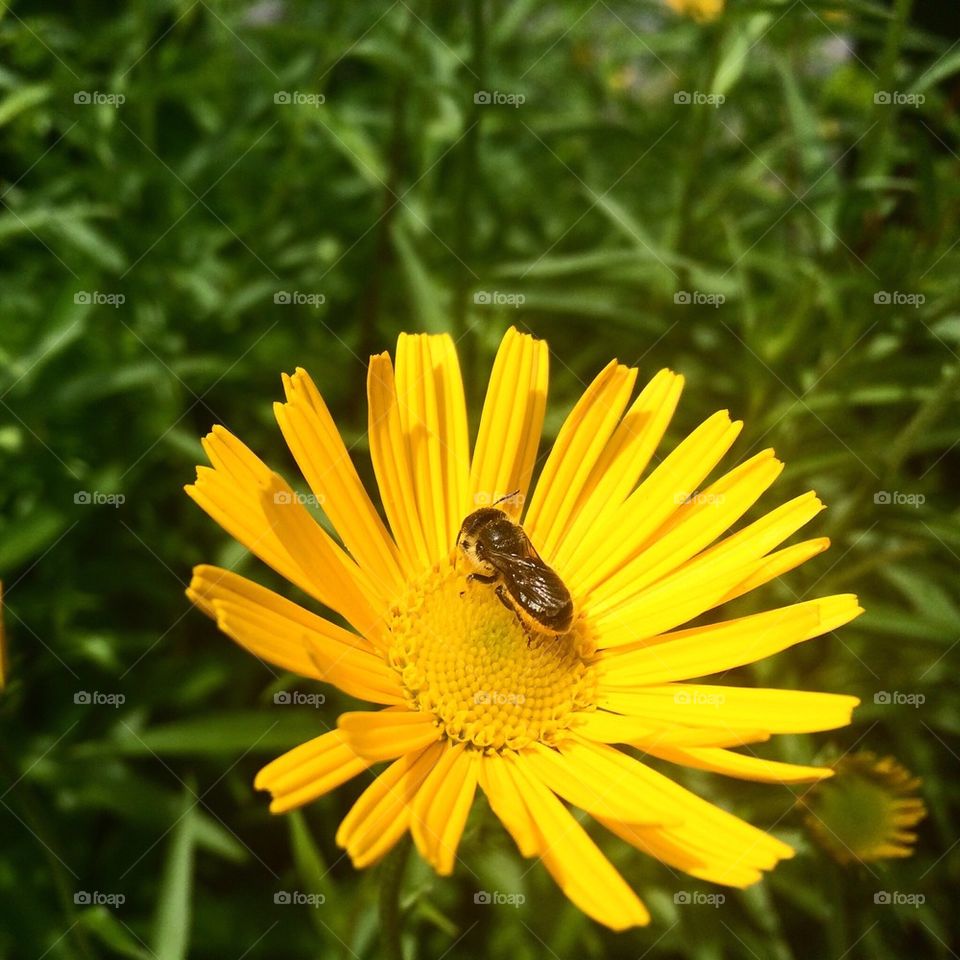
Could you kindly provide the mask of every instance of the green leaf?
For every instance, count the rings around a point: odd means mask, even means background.
[[[126,725],[120,726],[112,740],[84,744],[77,748],[78,755],[96,755],[100,752],[134,756],[175,756],[238,755],[246,753],[270,753],[290,748],[322,734],[330,728],[319,719],[315,711],[284,710],[223,712],[137,731]]]
[[[173,830],[165,866],[160,882],[159,895],[154,922],[153,949],[157,960],[184,960],[188,955],[190,936],[195,834],[195,815],[197,800],[189,788],[185,788],[182,813]]]

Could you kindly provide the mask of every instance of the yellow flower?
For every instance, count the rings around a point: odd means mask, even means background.
[[[917,838],[915,828],[926,816],[925,803],[916,794],[922,782],[893,757],[878,758],[872,751],[859,751],[845,756],[832,765],[836,776],[829,784],[819,785],[803,802],[808,811],[805,822],[813,837],[838,863],[845,865],[912,856]]]
[[[391,762],[357,800],[335,835],[358,868],[376,862],[409,830],[421,855],[441,874],[452,873],[463,828],[478,785],[524,856],[540,858],[569,898],[588,915],[616,930],[649,922],[648,912],[564,804],[581,808],[632,846],[703,879],[743,888],[793,852],[789,846],[684,789],[621,748],[626,745],[667,761],[742,778],[782,783],[818,780],[832,771],[765,760],[729,749],[766,740],[772,734],[825,730],[848,724],[856,698],[839,695],[682,682],[742,666],[834,629],[860,613],[855,596],[833,596],[712,625],[678,629],[682,624],[789,571],[829,546],[823,538],[778,548],[823,508],[813,492],[799,497],[724,537],[783,469],[767,449],[700,489],[740,432],[725,411],[714,414],[645,475],[678,401],[684,379],[665,369],[630,402],[638,371],[613,361],[599,373],[569,414],[530,494],[547,399],[548,345],[511,329],[498,349],[471,457],[463,388],[454,343],[449,336],[400,335],[395,370],[387,353],[371,358],[368,374],[369,445],[387,524],[366,492],[321,395],[304,370],[283,378],[287,401],[274,407],[284,437],[339,540],[328,534],[289,485],[221,426],[203,440],[210,462],[187,491],[216,521],[267,564],[350,624],[348,630],[226,569],[198,566],[187,594],[229,636],[259,658],[384,708],[342,714],[336,728],[268,763],[254,783],[272,794],[271,810],[278,814],[310,802],[378,763]],[[465,515],[517,490],[524,505],[522,528],[571,592],[576,616],[568,636],[533,643],[490,585],[468,581],[455,541]]]
[[[688,16],[695,20],[702,22],[708,22],[716,19],[724,12],[724,0],[666,0],[667,5],[677,13]]]

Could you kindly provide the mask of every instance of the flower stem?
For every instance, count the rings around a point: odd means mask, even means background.
[[[405,834],[385,859],[381,869],[382,873],[380,890],[379,911],[384,960],[403,960],[401,937],[402,931],[400,900],[403,876],[410,851],[411,843],[409,834]]]

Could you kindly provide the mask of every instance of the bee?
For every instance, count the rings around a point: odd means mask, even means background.
[[[495,593],[502,604],[514,613],[527,635],[529,645],[533,636],[538,635],[556,638],[568,632],[574,620],[574,606],[570,593],[558,574],[541,559],[521,526],[511,520],[504,509],[499,509],[497,505],[516,496],[511,494],[489,507],[480,508],[465,518],[457,537],[457,546],[473,569],[466,579],[486,584],[496,584]]]

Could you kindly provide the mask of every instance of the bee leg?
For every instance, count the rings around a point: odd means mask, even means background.
[[[527,643],[528,647],[533,636],[527,624],[522,618],[514,606],[508,600],[504,585],[501,584],[496,587],[495,594],[505,608],[512,611],[527,637]]]
[[[486,575],[475,573],[471,573],[467,575],[467,581],[476,581],[487,584],[494,583],[498,578],[498,574]]]

